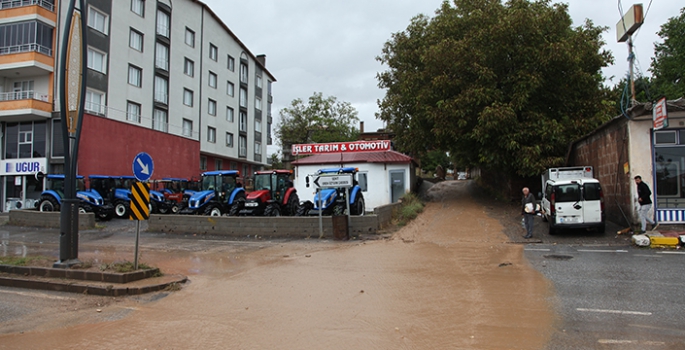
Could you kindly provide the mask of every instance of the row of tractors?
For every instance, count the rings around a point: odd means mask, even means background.
[[[346,214],[348,200],[351,215],[364,215],[365,209],[363,194],[356,181],[357,168],[324,168],[311,176],[342,174],[352,174],[355,180],[354,186],[347,191],[343,188],[334,188],[322,189],[316,193],[313,201],[300,202],[292,181],[292,170],[274,170],[254,172],[254,190],[248,193],[242,183],[239,171],[227,170],[204,172],[199,180],[191,180],[176,178],[168,178],[150,181],[150,212],[160,214],[178,214],[220,216],[296,216],[321,215],[342,215]],[[89,189],[85,185],[85,178],[77,175],[77,197],[80,201],[79,211],[84,213],[91,212],[100,220],[109,220],[114,217],[121,218],[128,218],[131,198],[131,186],[137,180],[132,176],[92,175],[88,177]],[[36,208],[41,211],[59,211],[63,196],[65,175],[53,174],[47,176],[47,190],[42,193]]]

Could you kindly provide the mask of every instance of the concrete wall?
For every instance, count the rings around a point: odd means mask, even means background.
[[[306,238],[319,236],[319,217],[219,217],[172,215],[151,215],[148,224],[148,232],[161,232],[173,234],[201,234],[237,237],[259,236],[263,238]],[[351,217],[350,235],[373,234],[388,226],[391,222],[394,211],[400,207],[398,203],[377,208],[373,215]],[[332,226],[332,218],[324,215],[323,221],[324,236],[330,239],[333,235]]]
[[[45,227],[48,228],[60,228],[60,212],[42,212],[35,210],[12,210],[9,214],[9,225],[20,226]],[[87,213],[85,214],[79,214],[79,229],[84,230],[95,228],[95,217],[93,213]]]
[[[624,225],[628,225],[632,222],[627,222],[622,213],[622,210],[630,221],[634,222],[632,193],[634,185],[631,176],[631,172],[626,173],[624,169],[624,163],[629,162],[629,168],[633,165],[640,167],[646,166],[640,161],[638,165],[629,160],[629,129],[635,129],[624,120],[616,120],[590,136],[576,143],[571,153],[570,162],[572,166],[581,166],[588,165],[593,167],[595,178],[599,179],[602,186],[605,203],[605,209],[607,220]],[[649,156],[649,146],[643,152]]]

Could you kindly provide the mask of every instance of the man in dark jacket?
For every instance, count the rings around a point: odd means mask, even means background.
[[[637,191],[638,197],[639,207],[638,211],[641,222],[641,233],[646,232],[646,223],[649,222],[652,226],[652,230],[656,227],[656,222],[649,217],[649,212],[651,208],[652,204],[651,196],[651,192],[648,185],[642,181],[641,176],[637,176],[633,177],[637,185]]]
[[[534,194],[530,193],[529,188],[525,187],[522,190],[523,195],[522,202],[522,214],[524,218],[524,225],[527,233],[523,238],[532,238],[534,223],[534,218],[536,214],[535,210],[536,204]]]

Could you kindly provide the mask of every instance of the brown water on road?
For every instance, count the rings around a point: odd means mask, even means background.
[[[256,250],[242,252],[220,247],[172,259],[160,259],[153,263],[169,273],[188,273],[188,264],[198,271],[189,276],[192,282],[180,291],[160,300],[140,305],[121,303],[107,306],[102,312],[116,312],[117,308],[127,307],[133,310],[128,316],[116,321],[0,336],[0,348],[105,349],[186,349],[191,348],[214,349],[539,349],[544,347],[552,332],[555,316],[550,301],[551,285],[524,260],[522,246],[508,244],[498,221],[487,216],[482,207],[471,199],[463,183],[447,182],[432,188],[437,200],[428,204],[424,213],[388,240],[340,243],[299,241],[275,244]]]

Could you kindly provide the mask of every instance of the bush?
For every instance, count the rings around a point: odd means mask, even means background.
[[[403,226],[409,222],[414,219],[423,211],[424,205],[416,194],[412,193],[408,193],[401,197],[401,206],[397,211],[394,219],[396,220],[398,225]]]

